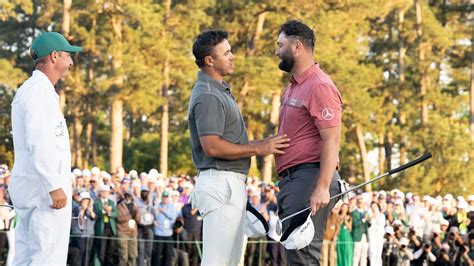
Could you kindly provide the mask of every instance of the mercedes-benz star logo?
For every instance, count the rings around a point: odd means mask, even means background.
[[[325,108],[324,110],[323,108],[322,114],[322,118],[325,120],[329,120],[333,119],[335,114],[334,115],[334,111],[330,108]]]

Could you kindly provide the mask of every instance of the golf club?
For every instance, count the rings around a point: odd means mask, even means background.
[[[384,177],[403,171],[432,157],[432,153],[427,153],[422,156],[416,159],[398,167],[384,174],[362,183],[345,191],[343,191],[337,195],[331,196],[329,200],[335,199],[366,185],[374,182]],[[277,222],[276,229],[276,233],[281,236],[282,230],[282,223],[286,220],[295,216],[312,208],[310,206],[299,211],[284,218],[285,219],[279,220]]]

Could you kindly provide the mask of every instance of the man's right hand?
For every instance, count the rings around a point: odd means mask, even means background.
[[[67,197],[62,188],[60,188],[49,192],[52,200],[52,204],[50,207],[54,209],[61,209],[65,207],[67,202]]]
[[[257,155],[261,156],[265,156],[271,154],[284,154],[284,149],[290,146],[288,142],[290,141],[290,140],[286,134],[282,135],[272,136],[260,141],[257,145],[256,148]]]

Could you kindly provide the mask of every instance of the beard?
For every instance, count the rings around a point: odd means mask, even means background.
[[[291,72],[295,62],[293,55],[289,52],[287,51],[280,56],[280,60],[281,60],[278,66],[280,70],[287,72],[287,73]]]

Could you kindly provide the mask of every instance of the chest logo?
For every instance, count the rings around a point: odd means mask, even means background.
[[[333,110],[330,108],[325,108],[325,110],[324,108],[322,112],[321,115],[322,113],[322,118],[325,120],[331,120],[333,119],[335,115],[334,110]]]
[[[56,126],[55,131],[55,133],[56,137],[61,137],[65,135],[65,127],[62,121]]]

